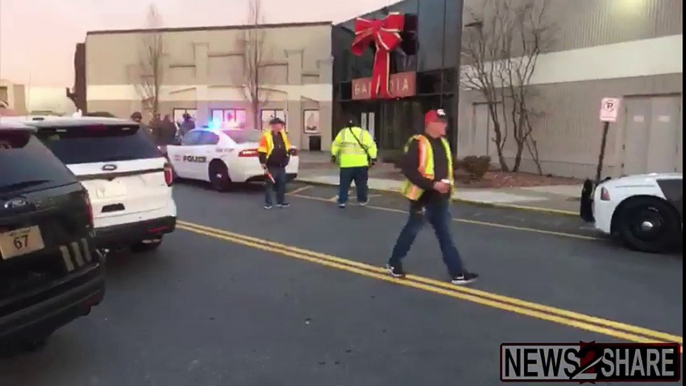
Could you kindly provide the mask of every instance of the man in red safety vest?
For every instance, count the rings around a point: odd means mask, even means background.
[[[467,284],[476,280],[478,275],[467,271],[452,238],[450,229],[451,221],[449,206],[454,188],[453,163],[451,150],[448,142],[445,138],[448,118],[442,109],[428,111],[425,116],[425,127],[423,133],[412,137],[407,143],[401,165],[402,171],[406,179],[402,191],[403,195],[410,201],[409,219],[399,235],[386,268],[393,277],[400,278],[406,276],[401,261],[408,253],[426,218],[433,228],[438,239],[443,257],[453,284]]]

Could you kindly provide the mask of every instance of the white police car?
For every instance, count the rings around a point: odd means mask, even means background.
[[[682,242],[683,216],[683,173],[653,173],[641,175],[632,175],[614,179],[606,179],[595,186],[589,179],[585,182],[581,197],[580,215],[584,221],[594,223],[595,228],[607,234],[617,236],[631,249],[646,252],[661,253]]]
[[[166,145],[166,154],[174,169],[175,174],[180,178],[205,181],[209,182],[215,190],[222,191],[229,189],[232,183],[239,183],[264,181],[265,175],[259,161],[258,147],[262,134],[260,130],[233,128],[218,129],[207,127],[195,129],[187,133],[183,138],[180,145]],[[298,173],[299,165],[298,150],[292,146],[290,150],[290,160],[286,170],[288,180],[296,179]]]

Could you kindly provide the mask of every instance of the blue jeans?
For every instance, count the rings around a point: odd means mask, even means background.
[[[423,226],[425,216],[433,228],[439,243],[443,258],[445,264],[451,277],[457,276],[465,272],[464,266],[459,253],[452,239],[450,227],[452,221],[449,209],[449,201],[445,200],[435,202],[430,202],[425,205],[424,210],[416,203],[411,203],[409,218],[406,224],[402,230],[393,249],[389,264],[394,266],[401,263],[402,259],[406,256]]]
[[[277,204],[285,204],[285,197],[286,185],[287,177],[285,167],[275,167],[269,166],[268,169],[275,181],[274,183],[268,178],[266,179],[265,190],[265,205],[272,205],[272,190],[276,190],[276,198]]]
[[[368,199],[368,167],[364,166],[365,167],[357,167],[341,168],[340,172],[338,203],[341,204],[348,202],[348,192],[353,180],[356,188],[358,202],[366,202]]]

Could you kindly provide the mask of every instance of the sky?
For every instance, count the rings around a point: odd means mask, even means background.
[[[149,2],[137,0],[0,0],[0,78],[32,86],[51,87],[71,87],[73,83],[73,54],[76,43],[84,41],[86,32],[92,30],[145,28],[145,17]],[[340,22],[396,2],[396,0],[347,0],[340,2],[333,0],[261,0],[266,23],[317,21]],[[245,22],[249,0],[155,0],[155,4],[160,12],[165,27],[180,27],[240,24]]]

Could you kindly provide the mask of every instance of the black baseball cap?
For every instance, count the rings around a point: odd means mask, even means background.
[[[269,121],[269,125],[275,125],[280,124],[285,125],[285,122],[281,119],[277,117],[274,117]]]

